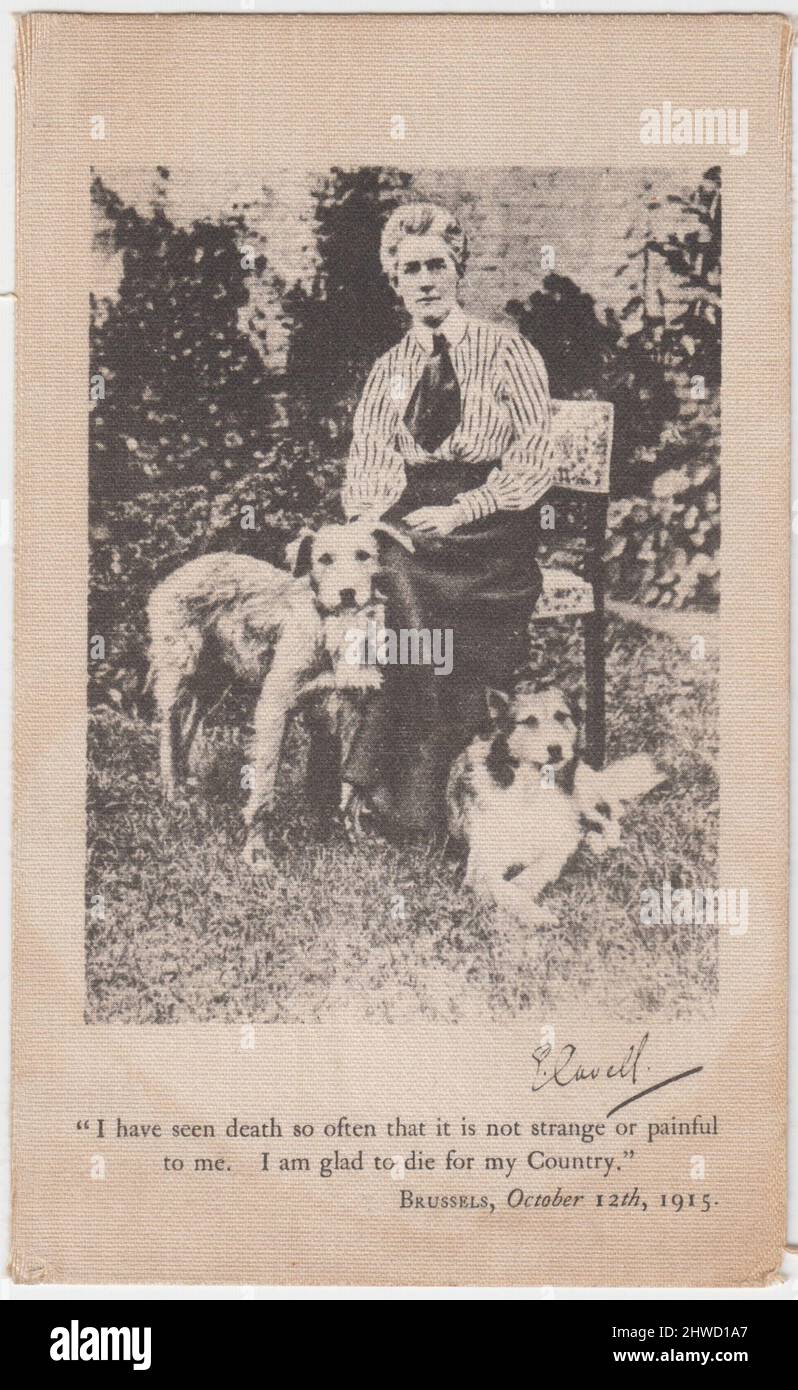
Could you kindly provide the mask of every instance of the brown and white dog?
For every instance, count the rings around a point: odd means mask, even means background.
[[[447,789],[449,833],[467,846],[465,883],[481,899],[503,907],[529,925],[544,925],[555,920],[538,899],[544,888],[557,880],[568,859],[583,841],[598,855],[620,844],[619,818],[628,802],[646,794],[665,779],[646,754],[635,754],[597,772],[577,760],[577,723],[562,690],[552,687],[537,692],[529,681],[521,683],[510,697],[494,690],[487,693],[492,726],[487,737],[475,739],[453,763]]]
[[[411,537],[385,524],[360,521],[343,525],[327,524],[314,533],[305,530],[286,550],[290,571],[233,551],[205,555],[184,564],[155,588],[148,603],[151,685],[160,718],[160,769],[166,799],[174,797],[177,780],[205,711],[198,676],[201,660],[209,648],[234,675],[259,689],[250,750],[250,794],[243,814],[248,833],[246,856],[251,860],[262,845],[255,823],[272,809],[277,771],[287,717],[307,696],[333,691],[357,698],[381,685],[380,668],[351,662],[350,632],[370,620],[380,622],[382,610],[378,585],[383,547],[388,540],[412,551]]]

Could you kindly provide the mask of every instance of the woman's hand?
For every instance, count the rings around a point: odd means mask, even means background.
[[[411,529],[433,535],[444,536],[449,534],[464,522],[464,517],[459,507],[455,505],[423,507],[409,513],[402,519]]]

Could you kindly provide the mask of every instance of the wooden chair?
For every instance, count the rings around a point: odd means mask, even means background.
[[[572,617],[581,619],[585,646],[585,724],[586,760],[595,768],[602,767],[605,756],[605,705],[604,594],[603,553],[608,502],[613,426],[613,406],[605,401],[553,401],[552,438],[555,455],[555,478],[552,492],[544,499],[554,507],[554,526],[550,530],[542,523],[541,541],[559,548],[563,540],[582,542],[581,561],[575,569],[557,562],[541,564],[544,581],[542,592],[532,616],[534,622]]]

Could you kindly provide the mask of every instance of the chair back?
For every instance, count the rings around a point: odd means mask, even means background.
[[[609,402],[589,400],[553,400],[551,437],[554,454],[554,486],[580,492],[608,494],[610,485],[610,467],[613,433],[614,406]]]

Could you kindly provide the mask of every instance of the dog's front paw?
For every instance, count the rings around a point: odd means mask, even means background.
[[[243,861],[254,873],[263,874],[270,870],[273,864],[272,856],[267,846],[264,834],[261,830],[250,830],[247,835],[242,855]]]
[[[362,667],[355,670],[344,689],[350,692],[357,698],[363,698],[380,691],[383,684],[382,671],[369,667]]]
[[[361,842],[368,838],[373,827],[373,816],[367,799],[360,792],[352,791],[341,811],[341,821],[345,836],[351,844]]]

